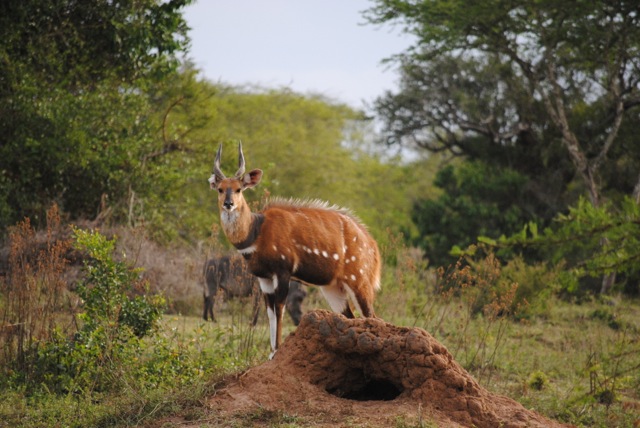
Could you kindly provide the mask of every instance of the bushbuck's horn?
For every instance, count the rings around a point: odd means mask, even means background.
[[[242,144],[240,141],[239,146],[239,168],[235,174],[235,177],[241,179],[245,172],[245,161],[242,149]]]
[[[222,147],[222,144],[220,144],[215,160],[214,164],[213,173],[216,177],[220,181],[226,178],[224,174],[222,172],[220,168],[220,163]]]

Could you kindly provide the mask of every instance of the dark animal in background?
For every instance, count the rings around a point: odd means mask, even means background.
[[[242,267],[241,260],[237,259],[233,260],[230,256],[224,256],[207,260],[204,267],[204,310],[203,317],[206,322],[210,316],[211,321],[215,321],[214,308],[215,299],[219,289],[223,290],[227,299],[235,297],[246,297],[251,295],[255,280],[253,276],[249,274]]]
[[[289,290],[286,303],[286,309],[290,316],[295,326],[298,326],[303,314],[301,306],[304,299],[307,295],[306,291],[301,283],[291,280],[289,286]],[[258,304],[258,311],[260,307]]]
[[[215,298],[220,288],[224,291],[226,299],[241,297],[247,297],[253,294],[254,298],[252,325],[256,325],[260,308],[260,294],[257,289],[256,278],[249,271],[242,259],[238,257],[221,256],[223,257],[209,259],[205,264],[203,273],[204,279],[204,308],[203,319],[215,321],[214,308]],[[297,327],[302,316],[302,302],[307,294],[302,284],[291,280],[289,294],[287,298],[286,308],[293,322]]]

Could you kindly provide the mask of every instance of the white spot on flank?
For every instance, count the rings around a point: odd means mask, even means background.
[[[350,277],[352,281],[355,281],[356,280],[356,276],[355,275],[351,275]]]
[[[350,263],[350,259],[349,261],[348,257],[345,261],[346,264]]]
[[[339,260],[339,256],[336,252],[335,254],[334,252],[333,257],[335,260]]]
[[[281,258],[282,260],[286,260],[286,258],[284,254],[281,254]]]
[[[317,248],[312,251],[317,255],[321,254],[320,253],[320,252]]]
[[[357,236],[354,236],[353,241],[354,242],[358,241],[357,240]]]
[[[274,251],[277,251],[277,249],[276,245],[272,245]]]
[[[354,256],[353,256],[350,258],[352,259],[350,260],[355,262],[356,261],[356,257]]]
[[[362,274],[363,276],[364,272],[363,269],[359,269],[360,274]]]
[[[322,251],[322,255],[326,258],[330,257],[329,256],[327,252],[326,251]]]

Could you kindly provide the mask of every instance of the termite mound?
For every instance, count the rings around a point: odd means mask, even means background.
[[[509,427],[558,427],[562,425],[525,408],[514,400],[491,393],[484,388],[456,362],[446,348],[422,329],[395,326],[375,318],[348,319],[341,315],[325,311],[314,311],[304,316],[296,331],[288,336],[272,360],[249,370],[227,384],[211,402],[218,411],[240,412],[249,410],[253,406],[303,415],[313,414],[315,425],[332,424],[346,416],[353,420],[378,426],[388,426],[401,417],[405,420],[433,420],[442,426]]]

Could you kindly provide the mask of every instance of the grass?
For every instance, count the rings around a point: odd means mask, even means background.
[[[615,306],[597,301],[576,305],[554,300],[547,316],[521,322],[508,322],[504,340],[498,348],[492,363],[490,381],[480,380],[482,385],[494,392],[506,395],[551,418],[585,427],[631,427],[637,422],[640,405],[640,374],[630,369],[640,366],[639,340],[640,303],[636,301],[620,301]],[[269,352],[269,336],[266,318],[263,312],[256,329],[249,326],[251,314],[250,301],[232,301],[220,308],[218,323],[206,323],[197,317],[174,315],[164,317],[162,335],[192,346],[192,351],[202,353],[200,360],[218,364],[214,375],[207,369],[192,383],[177,390],[169,388],[152,391],[124,391],[119,395],[67,396],[47,396],[25,397],[18,391],[4,391],[0,404],[0,426],[126,426],[144,424],[177,412],[197,419],[202,399],[216,390],[215,379],[265,361]],[[402,314],[393,303],[404,300],[406,296],[389,292],[379,306],[379,314],[390,323],[409,326],[430,323],[408,311]],[[437,330],[429,332],[451,350],[457,342],[456,332],[458,312],[464,309],[455,300],[448,303],[449,308],[439,307],[434,312],[448,310],[448,315]],[[257,416],[268,426],[297,426],[297,420],[284,414],[252,414],[237,422],[239,426],[251,426]],[[474,318],[470,322],[466,330],[471,337],[481,337],[486,324],[482,319]],[[615,398],[612,403],[600,402],[598,396],[605,387],[613,387]],[[311,291],[304,308],[323,306],[317,292]],[[530,380],[535,373],[543,373],[547,380],[541,388],[531,387]],[[478,378],[483,368],[483,360],[474,367],[465,367]],[[290,320],[285,318],[285,336],[295,328]],[[609,316],[602,317],[600,313],[612,314],[618,322],[613,329]],[[484,345],[491,348],[491,339]],[[393,316],[387,317],[386,313],[393,311]],[[469,343],[470,348],[478,343]]]
[[[576,304],[548,297],[538,311],[528,311],[525,317],[517,317],[516,284],[506,283],[499,290],[501,294],[491,294],[501,279],[500,264],[490,258],[470,269],[458,268],[437,274],[426,269],[419,258],[399,257],[397,266],[384,268],[383,285],[376,302],[376,314],[394,325],[423,328],[445,345],[458,361],[487,389],[510,397],[550,418],[584,427],[637,427],[640,420],[640,301],[620,298],[594,299]],[[236,426],[305,426],[308,422],[282,412],[256,411],[234,417],[233,421],[211,420],[203,409],[203,401],[214,393],[224,377],[268,360],[269,332],[264,309],[256,328],[251,327],[252,299],[246,298],[216,304],[217,323],[207,323],[192,315],[165,315],[155,336],[144,339],[150,345],[139,348],[146,353],[132,358],[152,360],[153,365],[137,365],[138,372],[119,366],[111,372],[118,376],[119,389],[107,390],[91,389],[60,394],[48,393],[46,384],[26,390],[7,369],[0,383],[0,426],[25,427],[97,427],[155,425],[176,414],[203,425],[227,426],[230,421]],[[329,309],[317,287],[311,287],[303,309]],[[0,295],[0,312],[10,314],[7,297]],[[40,307],[50,309],[39,299],[48,293],[34,292],[32,300]],[[285,315],[283,337],[295,329],[290,319]],[[44,277],[41,287],[57,287],[57,283]],[[201,301],[197,301],[186,313],[199,313]],[[23,262],[25,277],[36,277]],[[407,426],[406,420],[398,419],[397,426]],[[142,380],[137,375],[149,367]],[[32,312],[19,308],[26,316]],[[418,425],[430,426],[427,420]],[[68,316],[63,313],[52,319]]]
[[[489,390],[513,398],[527,407],[559,421],[587,427],[635,427],[640,421],[640,302],[622,300],[614,306],[596,300],[578,305],[556,300],[552,302],[546,316],[518,322],[509,321],[503,326],[501,342],[496,345],[496,335],[501,327],[489,324],[480,316],[473,318],[465,328],[468,337],[475,338],[466,342],[467,349],[459,346],[461,332],[459,320],[464,317],[464,304],[454,299],[443,307],[438,306],[433,313],[448,313],[436,331],[425,328],[452,352],[455,358]],[[406,316],[388,320],[399,325],[433,325],[428,320]],[[464,359],[479,347],[489,348],[484,354],[488,358],[477,360],[471,365]],[[615,314],[616,323],[611,323],[609,317],[602,318],[596,314],[603,312]]]
[[[443,303],[436,303],[434,309],[427,306],[422,314],[398,311],[396,302],[405,301],[406,295],[390,290],[378,306],[378,313],[387,321],[397,325],[426,327],[429,332],[451,350],[458,348],[456,359],[489,390],[513,398],[529,408],[559,421],[586,427],[634,427],[638,423],[640,411],[640,301],[620,300],[615,303],[594,300],[578,305],[559,300],[550,300],[546,316],[521,321],[506,321],[506,325],[489,324],[481,317],[473,317],[466,328],[467,336],[477,339],[468,341],[466,350],[459,346],[460,313],[465,311],[464,304],[456,299]],[[202,331],[208,339],[207,346],[215,347],[215,332],[221,329],[232,334],[243,334],[243,327],[233,323],[239,317],[231,313],[239,309],[230,304],[221,314],[219,325],[210,324],[203,326],[198,319],[187,317],[172,317],[169,324],[186,336]],[[254,364],[266,360],[269,344],[266,320],[264,316],[253,334],[257,353],[249,363]],[[484,353],[488,360],[477,360],[473,367],[464,363],[465,355],[482,345],[492,351]],[[311,289],[304,308],[326,308],[321,296]],[[424,318],[429,308],[433,314],[448,313],[436,331],[430,331],[428,327],[434,323]],[[504,337],[495,350],[495,332],[502,328]],[[613,402],[603,401],[603,391],[613,391]],[[285,335],[295,327],[286,319]],[[295,421],[286,421],[287,426],[297,426]],[[487,328],[491,329],[483,344],[480,339],[487,336]],[[484,366],[492,355],[489,367]]]

